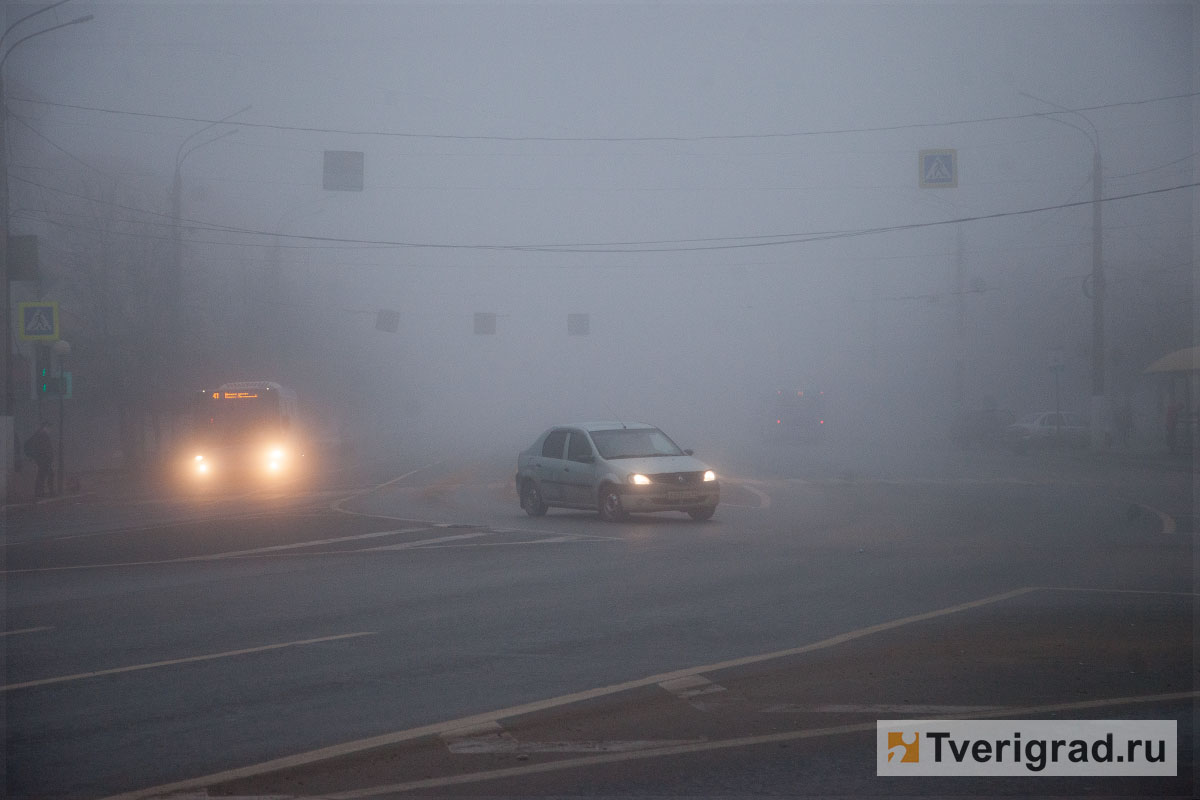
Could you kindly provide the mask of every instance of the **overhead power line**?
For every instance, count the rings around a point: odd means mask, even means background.
[[[1083,200],[1038,207],[934,221],[834,231],[806,232],[644,241],[538,244],[465,244],[365,239],[282,233],[194,220],[176,219],[167,214],[96,199],[10,175],[12,180],[68,196],[166,219],[193,229],[240,235],[270,237],[281,240],[294,240],[353,246],[451,250],[484,250],[521,252],[592,253],[682,252],[778,246],[903,231],[1029,215],[1091,205],[1093,200]],[[1167,193],[1200,187],[1200,181],[1101,198],[1101,202],[1111,202]]]
[[[870,127],[857,127],[802,131],[765,133],[652,136],[587,136],[573,137],[484,135],[480,134],[447,134],[376,130],[362,130],[290,125],[275,123],[238,121],[240,127],[326,134],[447,140],[526,142],[692,142],[703,141],[773,139],[905,130],[1041,118],[1062,112],[1031,112],[1027,113],[938,122],[912,123]],[[221,121],[208,118],[126,110],[9,96],[9,100],[101,113],[196,123],[215,124]],[[1145,99],[1074,108],[1068,110],[1078,113],[1198,97],[1200,91]]]

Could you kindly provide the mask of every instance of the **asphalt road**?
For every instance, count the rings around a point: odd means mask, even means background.
[[[750,454],[710,454],[723,479],[723,501],[714,520],[698,524],[681,515],[643,516],[613,526],[588,513],[559,511],[531,520],[516,506],[510,453],[356,465],[297,486],[177,497],[146,487],[108,487],[33,509],[9,509],[4,555],[4,681],[7,797],[168,796],[179,793],[395,796],[422,794],[522,795],[983,794],[1193,794],[1194,630],[1193,473],[1179,465],[1066,453],[882,452],[827,444],[815,447],[768,446]],[[915,716],[971,714],[1179,719],[1180,776],[1111,784],[1031,778],[987,783],[891,783],[874,777],[874,720]]]

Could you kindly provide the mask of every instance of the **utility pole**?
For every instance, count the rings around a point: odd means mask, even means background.
[[[1090,119],[1081,113],[1022,91],[1022,95],[1059,109],[1061,111],[1038,115],[1072,128],[1084,134],[1093,148],[1092,171],[1092,265],[1089,280],[1089,290],[1092,308],[1090,435],[1092,449],[1101,449],[1107,445],[1107,435],[1110,419],[1107,406],[1106,383],[1104,310],[1105,306],[1106,285],[1102,256],[1102,202],[1103,169],[1098,129]],[[1087,123],[1089,130],[1057,117],[1056,113],[1072,114]]]
[[[965,387],[965,376],[967,355],[966,328],[966,313],[964,248],[962,222],[955,225],[956,241],[955,270],[955,288],[957,353],[954,367],[957,408],[961,412],[966,410]]]
[[[8,260],[9,216],[8,166],[6,132],[7,125],[3,75],[4,64],[15,49],[28,40],[58,29],[92,20],[94,15],[87,15],[31,33],[17,40],[0,55],[0,300],[4,330],[3,352],[0,363],[3,373],[3,412],[0,416],[0,453],[4,462],[0,469],[0,496],[6,497],[9,472],[15,468],[15,460],[18,456],[13,447],[16,433],[14,423],[14,394],[12,368],[12,354],[11,273]],[[0,49],[10,33],[20,25],[33,17],[71,1],[60,0],[27,15],[8,26],[0,36]]]

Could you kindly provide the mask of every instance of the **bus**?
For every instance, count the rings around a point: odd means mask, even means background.
[[[295,393],[281,384],[270,381],[245,381],[229,383],[195,394],[191,407],[188,445],[183,458],[184,471],[191,480],[208,483],[231,479],[257,481],[269,481],[298,476],[305,459],[305,449],[299,421],[299,408]]]

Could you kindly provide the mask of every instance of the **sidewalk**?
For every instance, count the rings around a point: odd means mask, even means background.
[[[135,480],[127,472],[119,470],[98,470],[78,473],[68,473],[64,482],[63,492],[57,496],[37,498],[36,505],[76,501],[88,495],[109,496],[144,488],[147,482],[144,478]],[[32,464],[25,464],[21,471],[9,474],[4,496],[0,500],[0,508],[11,509],[35,505],[34,488],[36,469]]]

